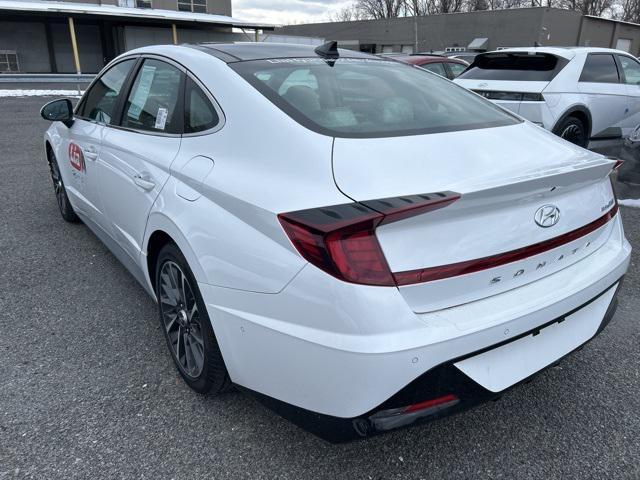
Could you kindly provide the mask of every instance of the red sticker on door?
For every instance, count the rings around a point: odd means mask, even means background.
[[[74,143],[69,143],[69,157],[72,167],[81,172],[84,172],[85,168],[84,156],[81,147]]]

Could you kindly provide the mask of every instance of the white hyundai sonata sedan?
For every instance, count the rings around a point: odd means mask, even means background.
[[[233,385],[244,388],[284,416],[331,441],[366,436],[459,411],[494,397],[556,362],[597,335],[615,314],[616,295],[631,258],[611,181],[618,163],[569,143],[438,76],[415,67],[335,47],[238,43],[148,47],[128,52],[107,65],[72,111],[69,100],[57,100],[43,107],[42,116],[53,121],[43,141],[60,210],[66,221],[82,220],[105,243],[158,303],[160,320],[173,360],[186,383],[200,393],[219,393]]]

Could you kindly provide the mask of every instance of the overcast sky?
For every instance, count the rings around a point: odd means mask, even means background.
[[[350,3],[350,1],[340,0],[328,0],[324,1],[314,0],[232,0],[233,16],[239,19],[249,21],[264,22],[278,24],[307,23],[328,21],[329,16],[332,12],[340,9]]]

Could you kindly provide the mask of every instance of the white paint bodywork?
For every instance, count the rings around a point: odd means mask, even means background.
[[[636,59],[626,52],[612,49],[583,47],[567,49],[550,47],[504,49],[500,52],[533,52],[546,53],[567,59],[568,63],[550,82],[524,81],[481,80],[458,78],[453,82],[472,90],[483,90],[513,92],[542,93],[545,101],[506,101],[494,100],[495,103],[548,130],[553,130],[561,119],[577,108],[584,109],[590,113],[591,121],[590,137],[596,137],[610,128],[620,128],[623,136],[627,136],[640,122],[640,86],[624,84],[578,82],[589,53],[606,53],[620,55]]]
[[[199,285],[232,380],[237,384],[308,410],[345,418],[368,412],[432,367],[509,339],[574,310],[616,284],[628,267],[630,252],[619,215],[594,233],[591,247],[560,266],[488,287],[488,278],[501,274],[499,268],[443,281],[398,288],[357,285],[340,281],[306,262],[293,247],[276,218],[278,213],[385,197],[449,190],[460,192],[463,198],[447,208],[380,228],[376,235],[392,268],[402,270],[480,257],[550,238],[593,220],[613,197],[608,177],[613,162],[563,141],[528,123],[498,128],[380,139],[334,139],[308,130],[286,115],[221,61],[191,47],[160,46],[136,50],[126,55],[161,55],[180,63],[209,90],[223,113],[223,126],[212,133],[171,137],[129,132],[80,120],[70,128],[55,122],[44,136],[59,161],[72,206],[154,297],[147,264],[148,241],[156,231],[169,235],[183,252]],[[88,161],[85,182],[74,182],[66,151],[71,138],[84,148],[95,143],[96,158]],[[496,380],[487,376],[480,358],[477,367],[460,367],[478,382],[506,387],[531,374],[531,367],[513,368]],[[536,208],[550,200],[562,206],[566,220],[555,229],[538,229],[532,220]],[[536,370],[556,361],[558,349],[548,354],[539,349]],[[528,355],[515,346],[499,358],[505,362]],[[570,350],[585,342],[585,335],[576,335],[562,345]],[[135,175],[143,175],[154,187],[146,191],[134,182]],[[601,310],[584,310],[595,325],[603,318]],[[524,269],[536,257],[506,267]],[[559,257],[567,246],[546,253]]]

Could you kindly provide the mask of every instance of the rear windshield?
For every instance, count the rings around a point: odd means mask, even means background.
[[[316,58],[287,58],[233,63],[229,65],[278,107],[307,128],[328,135],[342,137],[379,137],[422,134],[510,125],[521,121],[489,102],[442,78],[418,68],[393,61],[370,59],[354,59],[344,58],[333,61]]]
[[[568,63],[566,59],[560,58],[550,54],[522,52],[499,52],[475,56],[473,64],[458,78],[469,79],[500,80],[527,81],[551,81],[560,70]]]

